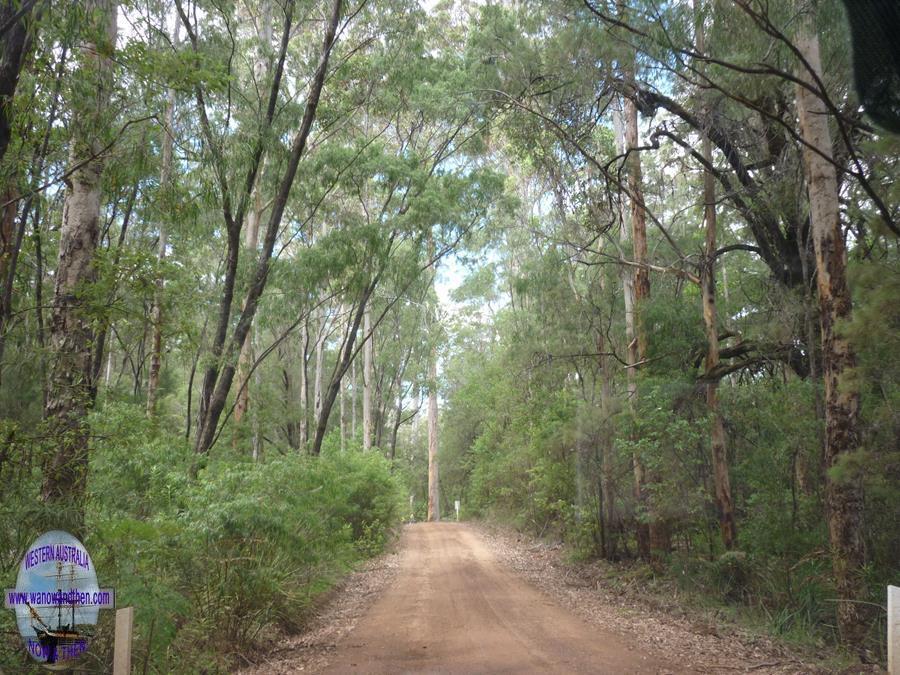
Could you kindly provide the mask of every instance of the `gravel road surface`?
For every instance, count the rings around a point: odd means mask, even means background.
[[[398,577],[339,644],[325,673],[340,674],[357,672],[379,674],[422,673],[650,673],[674,671],[660,655],[627,645],[621,637],[596,629],[501,566],[479,536],[463,523],[421,523],[406,528]]]

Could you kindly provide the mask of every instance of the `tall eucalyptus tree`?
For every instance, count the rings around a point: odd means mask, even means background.
[[[51,354],[48,391],[45,415],[55,445],[44,462],[41,494],[44,501],[65,512],[75,528],[80,529],[83,514],[81,501],[86,488],[89,438],[86,416],[93,399],[92,339],[93,333],[82,295],[95,274],[94,257],[98,242],[101,199],[101,179],[104,166],[103,147],[111,128],[110,102],[113,85],[113,61],[117,32],[117,3],[113,0],[92,0],[79,8],[83,13],[81,20],[84,39],[77,56],[77,67],[71,92],[72,126],[68,180],[61,228],[49,333]]]

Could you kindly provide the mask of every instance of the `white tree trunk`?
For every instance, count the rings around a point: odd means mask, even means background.
[[[701,288],[702,312],[707,338],[706,372],[708,379],[706,386],[707,405],[711,415],[710,440],[715,502],[722,540],[726,549],[730,550],[734,547],[737,535],[727,455],[727,442],[723,419],[719,408],[718,393],[719,380],[714,372],[720,363],[716,295],[716,263],[717,237],[716,182],[712,171],[707,168],[704,172],[703,189],[704,199],[705,249],[701,264],[700,282]],[[705,33],[701,8],[695,0],[695,15],[697,50],[702,53],[706,52]],[[712,144],[708,136],[703,135],[701,151],[702,157],[710,167],[713,163]],[[711,113],[707,105],[704,112],[708,117]]]
[[[340,385],[339,399],[340,409],[340,418],[339,422],[340,426],[340,446],[341,452],[345,452],[346,442],[346,430],[345,426],[346,420],[345,389],[343,378]]]
[[[357,432],[357,391],[358,385],[356,371],[356,360],[354,359],[351,363],[351,437],[355,440]]]
[[[308,387],[308,361],[307,357],[308,339],[309,337],[308,332],[307,321],[304,320],[301,327],[300,345],[299,402],[300,413],[299,418],[299,444],[301,449],[305,450],[308,442],[309,432]]]
[[[635,318],[635,298],[634,273],[631,267],[624,265],[620,267],[624,304],[627,361],[631,365],[626,369],[628,406],[632,411],[637,395],[636,364],[640,359],[638,346],[637,329]],[[641,519],[646,517],[644,493],[645,473],[643,463],[639,454],[635,452],[632,456],[633,477],[634,481],[633,490],[637,511],[636,536],[639,552],[644,559],[649,559],[650,553],[649,525]],[[615,110],[614,127],[617,153],[623,155],[628,147],[626,139],[625,101],[623,99],[621,112]],[[619,216],[620,227],[619,240],[624,248],[630,239],[631,228],[628,220],[620,207]]]
[[[176,94],[173,88],[167,90],[167,101],[161,138],[160,202],[159,237],[157,256],[157,265],[158,269],[155,285],[153,304],[151,311],[151,323],[153,327],[150,364],[149,369],[146,410],[148,417],[155,416],[161,369],[162,339],[162,298],[164,283],[162,272],[162,265],[166,257],[167,237],[166,217],[161,214],[170,207],[173,154],[173,128]],[[180,22],[176,22],[174,42],[178,45]]]
[[[864,592],[862,568],[865,564],[862,486],[851,468],[849,476],[837,477],[830,471],[837,463],[860,448],[858,423],[860,396],[852,371],[857,363],[851,344],[839,332],[839,324],[850,320],[852,307],[846,272],[846,249],[841,229],[836,171],[833,160],[828,110],[821,98],[806,87],[797,85],[796,93],[801,135],[806,144],[803,148],[804,166],[808,188],[811,229],[815,252],[822,348],[821,358],[825,393],[825,438],[824,459],[826,482],[826,513],[829,529],[833,567],[839,598],[837,605],[838,625],[842,641],[858,646],[865,638],[867,623],[858,601]],[[816,3],[811,0],[801,0],[799,4],[802,16],[795,44],[807,63],[798,68],[798,77],[814,90],[820,89],[815,80],[822,81],[822,69],[816,25]]]
[[[325,365],[324,360],[324,349],[326,336],[327,320],[323,308],[320,315],[316,339],[315,352],[314,398],[314,419],[318,421],[321,414],[323,402],[323,394],[324,372]]]
[[[609,366],[609,358],[607,354],[610,351],[603,321],[601,320],[597,338],[598,363],[600,371],[601,385],[601,402],[600,409],[602,420],[600,444],[601,460],[600,486],[601,490],[601,510],[603,525],[602,542],[604,555],[608,560],[617,558],[618,538],[618,518],[615,507],[615,424],[613,418],[613,376]],[[601,274],[600,281],[601,294],[606,291],[605,279]]]
[[[438,458],[438,412],[437,389],[437,350],[434,346],[431,351],[429,370],[428,417],[428,494],[427,521],[440,521],[440,504]]]
[[[254,357],[254,341],[256,322],[242,345],[238,362],[237,375],[238,389],[234,412],[235,424],[240,423],[250,404],[250,383],[248,373]],[[266,165],[264,159],[252,195],[252,204],[248,216],[245,234],[245,245],[247,253],[255,260],[258,248],[259,226],[263,216],[264,207],[260,184]],[[272,42],[273,29],[270,2],[266,0],[262,0],[260,27],[257,37],[260,43],[258,47],[256,60],[254,64],[254,75],[258,83],[265,80],[267,72],[267,53]],[[254,422],[252,432],[253,457],[257,458],[259,445],[258,430]],[[245,307],[246,300],[242,304],[242,311]],[[255,414],[252,421],[256,421]]]
[[[113,364],[113,349],[110,347],[108,350],[107,361],[104,380],[104,386],[108,388],[110,383]]]
[[[339,417],[340,449],[342,453],[345,451],[346,445],[346,425],[345,380],[343,376],[339,383],[339,402],[340,408]],[[345,311],[344,305],[342,303],[340,311],[340,315],[343,315]],[[348,337],[350,336],[348,328]]]
[[[59,252],[50,325],[51,364],[45,413],[51,438],[56,438],[53,454],[44,462],[41,496],[44,502],[58,505],[71,504],[71,527],[80,531],[83,514],[82,500],[87,475],[89,432],[85,418],[92,401],[91,363],[93,335],[89,317],[85,315],[75,290],[94,279],[95,273],[93,265],[98,238],[102,174],[105,162],[100,151],[104,143],[103,134],[109,127],[109,101],[111,89],[112,59],[117,33],[117,4],[110,0],[86,0],[89,29],[82,37],[78,68],[74,76],[86,85],[84,97],[72,102],[71,140],[69,165],[76,168],[68,179],[59,244]],[[95,41],[98,37],[107,44],[99,45]]]
[[[367,305],[364,314],[364,336],[365,342],[363,348],[363,396],[362,407],[363,450],[369,450],[372,445],[373,422],[372,415],[372,397],[374,384],[373,355],[374,335],[371,334],[371,314]]]

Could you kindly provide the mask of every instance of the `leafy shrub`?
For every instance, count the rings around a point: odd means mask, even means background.
[[[398,486],[381,454],[354,449],[340,454],[329,444],[319,459],[297,454],[274,455],[256,464],[248,460],[212,458],[195,482],[187,477],[194,453],[182,437],[161,432],[148,422],[140,406],[111,405],[91,416],[95,439],[92,453],[85,543],[95,560],[102,585],[116,587],[118,605],[136,607],[134,658],[147,661],[150,672],[215,672],[230,669],[232,655],[270,639],[272,631],[297,629],[314,600],[357,560],[381,551],[400,515]],[[104,614],[91,650],[100,665],[110,662],[112,621]],[[0,668],[19,672],[26,664],[23,650],[0,654]],[[17,564],[21,551],[10,558]],[[21,549],[31,541],[15,543]]]
[[[724,599],[734,601],[745,600],[752,589],[754,581],[754,571],[752,561],[744,551],[727,551],[716,559],[712,566],[715,583]]]

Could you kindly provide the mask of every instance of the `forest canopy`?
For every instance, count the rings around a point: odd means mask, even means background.
[[[692,593],[764,618],[770,631],[884,660],[884,587],[900,575],[900,303],[900,193],[896,107],[900,74],[865,59],[898,35],[860,43],[861,25],[884,8],[864,20],[838,0],[541,0],[80,0],[0,0],[0,571],[9,580],[37,533],[62,528],[82,538],[122,603],[136,606],[135,647],[149,673],[227,669],[272,631],[296,631],[318,598],[356,563],[381,551],[402,519],[440,519],[460,500],[464,517],[489,519],[564,541],[575,554],[682,584]],[[86,662],[103,671],[111,661],[111,629],[106,616]],[[3,644],[0,669],[27,668],[25,651]]]

